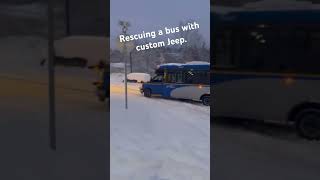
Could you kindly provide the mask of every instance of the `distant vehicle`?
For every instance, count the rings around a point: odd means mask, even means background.
[[[147,83],[143,83],[140,90],[144,95],[146,97],[156,96],[160,96],[165,98],[184,99],[197,101],[201,101],[204,105],[209,106],[210,104],[210,64],[205,62],[189,62],[191,63],[181,64],[172,63],[160,65],[155,71],[156,75]]]
[[[102,60],[103,61],[107,60],[109,45],[108,46],[109,40],[107,37],[87,36],[71,36],[60,39],[54,41],[55,53],[55,60],[54,65],[70,66],[74,66],[85,67],[89,64],[95,64]],[[46,62],[45,57],[39,64],[43,66]],[[43,53],[46,54],[46,48]]]
[[[215,40],[212,45],[214,62],[213,67],[213,81],[215,93],[214,102],[215,103],[213,117],[232,117],[259,120],[267,122],[271,122],[287,124],[295,124],[298,133],[302,136],[309,139],[320,139],[320,63],[319,59],[320,55],[320,10],[293,10],[281,11],[277,11],[249,11],[233,12],[226,14],[217,14],[212,11],[212,35]]]
[[[136,82],[140,83],[149,82],[151,78],[150,75],[151,74],[143,73],[129,73],[127,76],[128,81],[132,82]]]

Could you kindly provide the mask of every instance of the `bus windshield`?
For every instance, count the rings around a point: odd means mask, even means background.
[[[163,82],[163,75],[155,75],[151,80],[151,82],[156,82],[160,83]]]

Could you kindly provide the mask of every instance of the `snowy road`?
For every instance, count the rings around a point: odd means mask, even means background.
[[[209,108],[198,104],[193,104],[184,102],[154,98],[144,98],[138,91],[138,86],[135,84],[129,84],[129,109],[125,111],[124,106],[123,84],[121,81],[121,75],[111,75],[111,107],[110,111],[111,121],[111,179],[116,180],[209,180],[210,164],[210,113]]]

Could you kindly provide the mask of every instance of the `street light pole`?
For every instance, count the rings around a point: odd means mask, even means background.
[[[54,0],[49,0],[48,3],[47,11],[48,19],[48,76],[49,84],[48,88],[49,98],[49,131],[50,147],[52,150],[56,150],[56,136],[55,107],[55,89],[54,60],[54,8]]]
[[[125,109],[128,109],[128,103],[127,80],[127,50],[128,52],[127,42],[124,42],[119,44],[121,47],[122,45],[122,58],[124,59],[125,73],[125,77],[124,81],[125,85]],[[127,36],[127,31],[129,26],[130,26],[129,22],[124,21],[120,21],[119,24],[122,28],[122,34],[125,36]],[[129,50],[130,48],[130,43],[129,45]]]
[[[124,44],[124,51],[123,49],[124,54],[123,56],[125,60],[125,108],[128,109],[128,99],[127,95],[128,97],[127,92],[127,61],[126,52],[127,54],[126,50],[127,52],[126,48],[126,44]]]
[[[130,51],[130,73],[132,73],[132,51]]]
[[[124,62],[125,70],[125,109],[128,109],[128,104],[127,89],[127,56],[126,58],[127,51],[126,42],[124,42],[123,52],[123,56],[125,63]],[[127,34],[127,30],[129,25],[128,22],[123,22],[122,33],[126,36]]]

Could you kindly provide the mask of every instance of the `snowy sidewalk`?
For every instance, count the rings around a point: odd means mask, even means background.
[[[114,180],[203,180],[210,180],[210,108],[197,104],[192,104],[179,101],[161,99],[157,98],[145,98],[134,90],[138,86],[133,84],[129,85],[129,110],[124,110],[124,98],[123,91],[118,91],[121,86],[121,81],[117,83],[117,77],[111,75],[111,105],[110,109],[111,133],[111,179]]]

